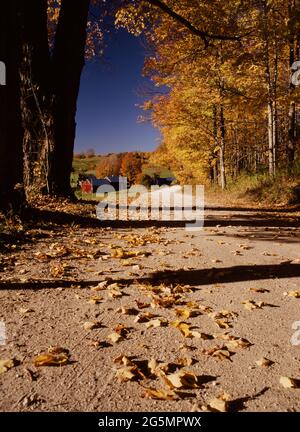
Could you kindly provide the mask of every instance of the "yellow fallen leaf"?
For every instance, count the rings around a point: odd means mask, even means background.
[[[222,347],[217,346],[217,347],[210,348],[212,349],[203,350],[203,353],[209,355],[213,357],[217,357],[220,360],[231,360],[231,356],[233,353],[229,351],[227,347],[226,346],[222,346]]]
[[[300,380],[291,378],[290,377],[282,376],[281,376],[279,380],[280,384],[285,388],[293,388],[295,389],[300,388]]]
[[[212,399],[209,402],[209,408],[219,412],[228,412],[229,410],[229,405],[227,401],[217,397]]]
[[[155,328],[160,327],[166,324],[165,323],[165,322],[160,319],[155,319],[148,321],[146,324],[146,328]]]
[[[99,304],[103,299],[103,297],[97,296],[98,297],[93,297],[88,300],[88,303],[93,304]]]
[[[174,327],[179,330],[184,337],[192,337],[192,333],[190,330],[190,329],[189,325],[181,321],[177,320],[170,323],[170,325]]]
[[[94,292],[105,290],[108,284],[108,281],[103,281],[101,282],[96,286],[91,287],[91,291],[96,291]]]
[[[26,314],[32,312],[34,312],[34,310],[30,308],[20,308],[19,310],[21,314]]]
[[[183,389],[200,388],[201,386],[201,382],[200,384],[199,379],[194,373],[188,372],[182,370],[180,371],[169,375],[161,374],[160,377],[166,385],[167,385],[172,389],[176,388],[179,389]]]
[[[92,322],[88,321],[83,324],[84,329],[86,330],[90,330],[94,329],[99,328],[101,327],[101,323],[99,322]]]
[[[241,338],[237,338],[230,340],[224,345],[229,348],[240,348],[244,349],[249,347],[251,344],[248,340]]]
[[[145,397],[156,400],[173,400],[178,397],[177,396],[175,392],[170,390],[158,390],[151,388],[144,388],[145,391],[144,396]]]
[[[117,370],[115,377],[120,381],[122,382],[126,382],[131,381],[139,377],[139,373],[137,367],[135,366],[127,366]]]
[[[125,338],[119,334],[115,332],[111,333],[113,334],[108,335],[108,339],[110,339],[113,343],[117,343],[123,340]]]
[[[191,310],[187,309],[181,309],[179,308],[175,310],[176,315],[181,318],[185,320],[190,318],[191,317],[193,312]]]
[[[266,358],[261,358],[261,359],[255,362],[259,367],[268,367],[275,363],[274,362]]]
[[[138,313],[139,312],[135,309],[130,307],[122,307],[117,309],[117,312],[123,315],[137,315]]]
[[[296,290],[292,290],[294,291],[290,291],[288,294],[289,298],[290,297],[300,298],[300,291]]]
[[[0,359],[0,374],[4,373],[10,369],[16,366],[17,364],[15,360],[13,359]]]
[[[34,359],[34,363],[36,367],[47,366],[60,366],[65,365],[69,363],[69,357],[66,353],[62,353],[56,354],[46,353],[48,354],[42,354],[38,356]]]
[[[152,359],[148,361],[148,369],[150,370],[151,374],[155,374],[156,370],[157,370],[158,364],[156,360],[154,359]]]
[[[121,355],[117,357],[113,360],[114,363],[121,364],[125,366],[135,366],[135,365],[128,357],[124,355]]]

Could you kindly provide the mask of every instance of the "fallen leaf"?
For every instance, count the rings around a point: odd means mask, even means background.
[[[250,292],[259,293],[266,293],[271,292],[267,289],[261,288],[250,288],[249,290]]]
[[[279,380],[280,384],[285,388],[296,388],[294,389],[300,388],[300,380],[291,378],[290,377],[282,376],[281,376]]]
[[[196,331],[192,331],[191,333],[193,337],[198,338],[196,339],[209,340],[213,339],[215,338],[211,335],[204,333]]]
[[[148,369],[150,370],[151,374],[155,374],[156,370],[157,370],[158,364],[156,360],[154,359],[152,359],[148,361]]]
[[[34,359],[34,364],[36,367],[47,366],[60,366],[65,365],[69,363],[69,357],[70,356],[65,353],[61,353],[55,354],[48,353],[46,354],[42,354],[38,356]]]
[[[137,315],[138,313],[138,311],[136,309],[128,307],[122,307],[118,309],[117,308],[117,312],[122,314],[123,315]]]
[[[140,375],[137,367],[135,366],[127,366],[117,370],[115,377],[120,381],[122,382],[126,382],[131,381],[140,377]]]
[[[15,359],[0,359],[0,374],[4,373],[10,369],[16,366],[17,365],[17,361],[16,363]]]
[[[107,338],[111,340],[113,343],[117,343],[124,339],[121,335],[115,332],[111,333]]]
[[[181,370],[181,371],[169,375],[161,374],[160,376],[164,383],[170,387],[172,389],[176,388],[178,389],[182,389],[201,388],[201,384],[199,381],[199,379],[194,373]]]
[[[142,323],[149,322],[153,317],[154,319],[155,315],[149,312],[145,312],[147,313],[142,313],[138,314],[134,320],[135,323]]]
[[[212,399],[209,402],[209,408],[219,412],[228,412],[229,410],[229,406],[228,401],[222,399],[222,398],[217,397]]]
[[[34,312],[34,310],[30,308],[20,308],[19,310],[21,314],[25,314],[29,313]]]
[[[219,346],[209,349],[205,350],[203,350],[203,353],[213,357],[219,358],[217,359],[221,360],[230,360],[231,362],[231,355],[234,354],[230,352],[226,346],[217,347]]]
[[[146,323],[146,328],[155,328],[164,326],[166,323],[167,322],[160,320],[162,319],[153,319],[155,320],[151,320]]]
[[[143,396],[151,399],[158,400],[173,400],[178,397],[177,396],[175,392],[170,390],[158,390],[151,388],[144,388],[145,392]]]
[[[259,360],[255,362],[259,367],[268,367],[275,363],[274,362],[264,357]]]
[[[183,336],[187,338],[188,337],[192,337],[192,333],[188,324],[178,320],[170,323],[170,325],[174,327],[180,331]]]
[[[300,298],[300,291],[296,290],[293,290],[293,291],[288,292],[288,296],[291,297]]]
[[[99,304],[103,299],[103,297],[97,296],[98,297],[93,297],[88,300],[88,303],[93,304]]]
[[[96,321],[94,322],[92,322],[88,321],[83,324],[84,329],[86,330],[90,330],[94,329],[99,328],[101,327],[101,323]]]

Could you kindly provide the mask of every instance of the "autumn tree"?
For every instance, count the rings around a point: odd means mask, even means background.
[[[136,153],[128,153],[123,157],[121,167],[121,174],[122,176],[127,177],[128,181],[130,184],[134,184],[137,180],[142,171],[143,162],[142,158],[140,154],[135,152]]]
[[[106,156],[102,156],[96,168],[96,174],[98,178],[103,178],[109,176],[119,176],[121,171],[122,157],[124,156],[121,154],[111,154]]]

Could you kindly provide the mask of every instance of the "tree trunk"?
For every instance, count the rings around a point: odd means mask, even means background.
[[[33,189],[38,192],[46,188],[49,193],[49,174],[51,170],[49,167],[49,160],[53,147],[52,120],[51,107],[52,101],[50,75],[50,56],[48,42],[47,19],[47,0],[22,0],[22,38],[23,44],[21,76],[22,86],[22,96],[21,103],[24,132],[24,180],[27,190]]]
[[[225,143],[226,133],[225,124],[224,109],[222,105],[220,108],[220,180],[221,188],[224,190],[226,187],[226,183],[225,164]]]
[[[51,193],[60,196],[72,196],[72,192],[70,184],[76,125],[75,121],[81,73],[84,66],[84,61],[86,38],[86,30],[90,0],[63,0],[56,34],[53,56],[52,75],[53,73],[53,89],[55,97],[53,117],[54,123],[54,136],[55,146],[53,154],[51,180]]]
[[[288,170],[290,171],[293,167],[295,159],[297,139],[297,132],[296,109],[296,104],[292,101],[289,108],[289,120],[288,137],[286,150],[287,156]],[[296,8],[296,4],[295,0],[289,0],[288,8],[289,12],[289,35],[290,57],[290,69],[296,60],[300,60],[295,56],[299,53],[299,33],[295,26]],[[295,87],[291,81],[290,83],[289,91],[291,98],[295,90]]]
[[[269,157],[269,175],[271,176],[275,176],[276,172],[276,162],[275,157],[276,159],[276,146],[275,142],[276,138],[276,127],[274,103],[271,101],[269,101],[268,106],[268,133],[269,153],[268,151]]]
[[[19,2],[16,0],[10,0],[9,2],[5,2],[1,5],[0,24],[0,60],[5,64],[6,72],[6,85],[0,85],[0,210],[18,209],[24,198],[20,188],[16,185],[23,183],[22,162],[23,153],[22,150],[22,132],[20,108],[20,84],[19,75],[20,53],[20,48],[19,7]]]

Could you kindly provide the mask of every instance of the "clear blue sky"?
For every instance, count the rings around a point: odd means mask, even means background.
[[[150,124],[138,124],[137,117],[142,114],[142,110],[135,105],[142,104],[141,88],[149,87],[149,80],[142,76],[142,71],[145,54],[145,50],[140,40],[123,31],[117,31],[108,43],[103,60],[94,60],[87,63],[82,75],[77,115],[77,133],[75,145],[75,152],[83,151],[87,149],[94,148],[97,154],[103,154],[113,152],[136,151],[153,151],[159,143],[160,137],[159,131]]]

